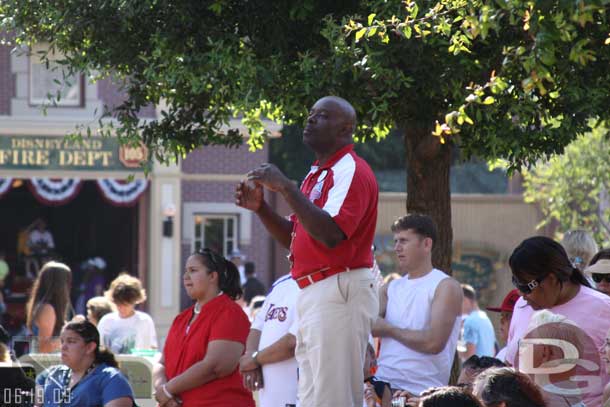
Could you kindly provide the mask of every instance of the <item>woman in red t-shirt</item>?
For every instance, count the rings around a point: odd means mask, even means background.
[[[153,370],[153,381],[155,388],[155,398],[161,407],[177,407],[180,402],[186,407],[255,407],[251,392],[244,388],[238,368],[240,358],[244,351],[250,324],[245,312],[233,301],[241,296],[240,277],[236,266],[222,256],[208,249],[203,249],[193,254],[188,258],[183,279],[186,293],[197,302],[176,317],[168,333],[162,358]]]

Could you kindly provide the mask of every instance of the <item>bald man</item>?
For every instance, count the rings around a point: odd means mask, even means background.
[[[302,184],[300,189],[272,164],[264,164],[248,173],[248,182],[241,182],[236,189],[236,204],[255,212],[271,235],[290,251],[291,273],[300,289],[296,310],[298,323],[296,357],[299,367],[299,400],[302,407],[361,407],[363,403],[363,366],[367,343],[373,322],[378,312],[377,288],[371,269],[373,262],[372,246],[377,215],[378,189],[375,177],[368,164],[354,153],[352,137],[356,124],[356,115],[353,107],[343,98],[328,96],[317,101],[311,109],[303,135],[303,142],[314,152],[317,159]],[[263,189],[279,192],[293,211],[288,219],[279,216],[264,200]],[[256,372],[252,372],[252,380],[256,379]]]

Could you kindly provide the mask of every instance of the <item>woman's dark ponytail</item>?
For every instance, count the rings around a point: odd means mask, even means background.
[[[576,284],[579,284],[587,287],[592,288],[590,283],[585,276],[582,271],[575,267],[573,267],[571,276],[570,277],[570,281]]]
[[[100,364],[104,363],[105,364],[112,367],[119,368],[118,363],[113,353],[109,350],[105,348],[100,349],[99,344],[95,352],[95,363]]]
[[[242,295],[243,292],[241,286],[240,274],[235,264],[228,260],[224,259],[225,265],[225,273],[220,273],[219,284],[219,288],[232,299],[235,300],[239,299]]]
[[[203,248],[192,254],[197,255],[202,259],[203,263],[210,272],[214,271],[218,273],[218,285],[220,290],[234,300],[239,299],[242,295],[241,281],[239,272],[235,264],[228,260],[223,256],[208,248]]]
[[[94,342],[96,346],[94,358],[94,363],[99,364],[104,363],[112,367],[118,368],[118,364],[112,352],[100,346],[100,336],[96,326],[87,320],[80,318],[75,318],[63,327],[64,330],[70,330],[76,333],[82,337],[85,343]]]

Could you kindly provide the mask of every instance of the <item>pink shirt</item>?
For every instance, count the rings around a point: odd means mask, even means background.
[[[603,387],[610,381],[610,377],[606,372],[606,366],[604,365],[605,343],[606,336],[610,327],[610,297],[583,285],[578,294],[567,303],[550,308],[549,311],[564,316],[578,326],[589,336],[596,347],[600,358],[594,362],[600,365],[602,385],[598,389],[583,396],[587,406],[601,405]],[[507,347],[506,360],[514,366],[516,365],[519,348],[519,342],[527,333],[531,316],[535,312],[527,303],[522,296],[515,305],[509,331]]]

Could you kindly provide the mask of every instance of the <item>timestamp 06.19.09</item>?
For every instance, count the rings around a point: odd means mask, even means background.
[[[38,403],[42,403],[43,397],[43,389],[37,386],[36,390],[25,390],[18,388],[5,388],[1,394],[2,402],[0,405],[21,405],[25,406],[34,405]],[[58,404],[62,402],[66,402],[66,394],[59,389],[53,389],[52,394],[46,394],[53,398],[53,404]]]

